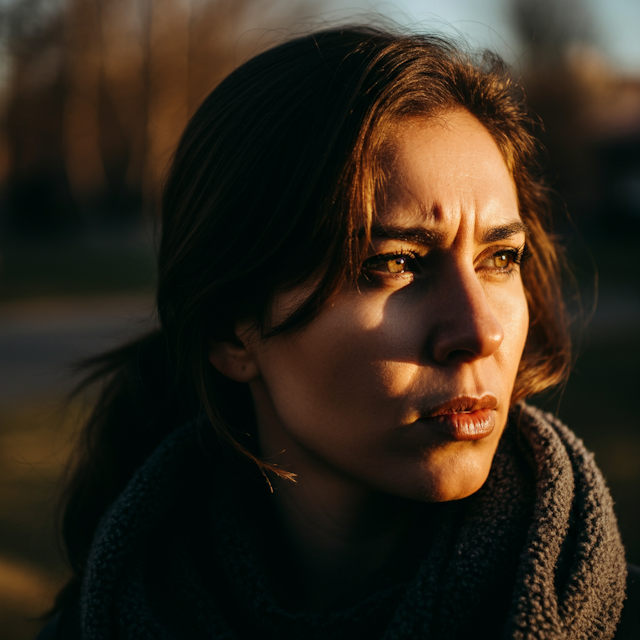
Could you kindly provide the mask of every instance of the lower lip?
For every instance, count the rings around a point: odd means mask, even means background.
[[[481,409],[471,412],[458,412],[421,419],[420,421],[429,425],[459,441],[469,441],[482,439],[490,435],[493,431],[495,427],[495,411],[491,409]]]

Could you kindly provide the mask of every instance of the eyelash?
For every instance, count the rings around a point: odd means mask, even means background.
[[[409,250],[400,250],[394,252],[376,255],[364,261],[363,266],[363,272],[366,277],[371,278],[387,278],[406,277],[407,273],[419,274],[422,268],[418,261],[425,256]],[[511,262],[506,268],[496,267],[488,267],[501,274],[512,274],[517,266],[524,264],[531,257],[531,253],[527,244],[524,244],[516,248],[505,248],[499,249],[484,258],[483,260],[494,258],[501,255],[511,255]],[[397,272],[387,272],[377,271],[372,268],[378,266],[388,265],[401,259],[405,260],[405,269]],[[415,263],[415,267],[411,268],[411,263]]]
[[[487,256],[488,259],[497,257],[501,255],[511,255],[511,262],[506,268],[494,267],[489,268],[495,269],[497,273],[513,274],[516,267],[520,266],[529,259],[531,255],[526,244],[524,244],[519,247],[513,248],[500,249]]]
[[[363,271],[368,275],[382,277],[392,277],[405,275],[409,271],[415,273],[420,270],[417,268],[412,271],[409,268],[399,272],[389,272],[385,274],[381,271],[375,271],[372,267],[377,266],[390,265],[392,261],[405,260],[407,266],[413,262],[417,262],[422,256],[414,252],[406,250],[400,250],[394,252],[376,255],[364,261],[363,266]]]

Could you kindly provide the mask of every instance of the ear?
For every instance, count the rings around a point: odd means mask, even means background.
[[[259,368],[253,356],[244,343],[239,339],[232,341],[211,341],[209,351],[209,360],[213,366],[217,369],[224,375],[237,382],[248,383],[259,376]]]

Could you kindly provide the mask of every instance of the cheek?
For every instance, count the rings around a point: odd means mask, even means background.
[[[500,292],[491,300],[495,315],[503,326],[504,338],[497,354],[497,358],[504,373],[505,381],[513,387],[528,333],[529,325],[529,315],[528,306],[522,284],[519,280],[513,283],[513,287],[506,291]]]
[[[258,363],[271,398],[281,420],[290,425],[316,420],[331,421],[331,425],[323,425],[324,429],[337,429],[347,424],[353,425],[364,420],[371,425],[372,417],[385,415],[389,419],[397,408],[395,400],[400,404],[419,367],[415,362],[402,361],[396,357],[403,339],[382,322],[382,316],[373,305],[360,298],[361,304],[347,303],[331,307],[300,332],[291,336],[272,339],[258,357]]]
[[[529,312],[524,289],[521,282],[518,282],[518,290],[517,295],[513,297],[506,320],[505,335],[510,336],[508,341],[511,351],[510,355],[516,370],[523,351],[525,343],[527,338],[529,326]]]

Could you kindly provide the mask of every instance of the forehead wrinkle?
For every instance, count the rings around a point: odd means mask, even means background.
[[[519,218],[516,183],[505,165],[515,200],[513,209],[514,217],[509,214],[513,208],[502,196],[500,189],[494,194],[495,186],[492,180],[485,177],[486,187],[483,193],[477,193],[473,159],[462,154],[460,158],[466,162],[457,166],[458,181],[442,183],[437,176],[415,170],[420,168],[413,165],[407,144],[412,143],[412,128],[425,124],[424,118],[404,123],[402,128],[388,141],[385,158],[386,178],[381,199],[371,227],[371,236],[409,241],[429,246],[448,244],[447,238],[458,237],[465,226],[470,231],[475,227],[476,231],[469,236],[469,241],[475,235],[477,244],[485,244],[505,239],[519,233],[527,233],[526,227]],[[420,139],[428,151],[431,138],[436,135],[438,128],[460,135],[466,134],[462,123],[445,120],[435,122],[430,117],[428,127],[436,126],[436,130],[427,141]],[[481,122],[473,117],[473,133],[485,130]],[[503,163],[504,157],[491,137]],[[434,191],[431,186],[432,179],[437,187]],[[486,160],[485,153],[479,160]]]

